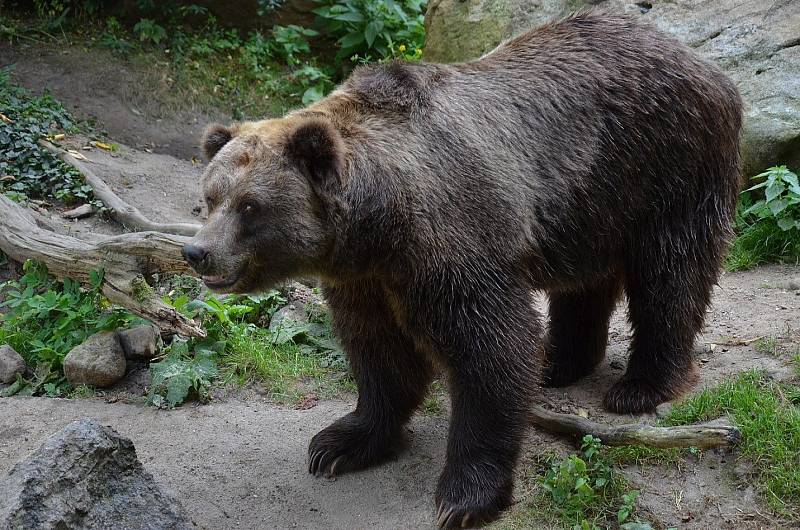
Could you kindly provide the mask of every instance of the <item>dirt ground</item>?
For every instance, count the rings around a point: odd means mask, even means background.
[[[78,417],[92,416],[132,439],[146,468],[181,499],[198,528],[418,529],[434,527],[433,490],[444,460],[447,416],[416,416],[409,425],[411,446],[398,460],[382,467],[332,480],[314,478],[306,473],[306,446],[312,435],[355,405],[355,395],[343,400],[325,401],[306,411],[276,405],[255,390],[225,396],[208,405],[187,405],[172,411],[157,410],[108,393],[91,399],[0,398],[0,474],[41,444],[44,438]],[[110,138],[122,144],[118,152],[82,151],[116,192],[156,220],[191,220],[202,218],[198,177],[203,167],[192,161],[199,132],[210,114],[153,121],[130,111],[141,96],[124,91],[133,81],[108,80],[109,65],[88,59],[83,50],[15,49],[0,44],[0,66],[15,61],[13,80],[36,91],[46,88],[85,116],[95,116]],[[770,266],[722,276],[707,318],[708,325],[695,344],[701,377],[697,390],[748,368],[759,367],[779,379],[790,376],[789,351],[799,346],[800,300],[800,266]],[[749,465],[732,454],[711,451],[698,461],[675,467],[628,468],[624,471],[635,488],[641,489],[640,508],[661,528],[780,528],[759,502],[748,479]],[[601,411],[602,394],[623,373],[630,333],[622,308],[613,317],[607,359],[593,376],[568,389],[542,390],[542,401],[564,411],[587,410],[591,419],[613,423],[627,423],[654,419],[616,416]],[[524,460],[544,450],[564,451],[571,443],[531,429]],[[118,232],[116,225],[95,218],[77,223],[60,220],[65,231],[78,234],[87,231]],[[781,353],[757,352],[755,338],[777,338]],[[69,140],[78,149],[87,143],[84,137]],[[73,65],[85,66],[78,76]]]

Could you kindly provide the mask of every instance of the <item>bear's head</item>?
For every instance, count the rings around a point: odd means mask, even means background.
[[[237,124],[232,126],[212,125],[205,131],[203,149],[209,162],[203,177],[202,186],[209,213],[208,219],[200,231],[184,248],[184,257],[201,276],[206,285],[215,290],[227,292],[253,292],[265,289],[292,277],[317,274],[331,251],[334,239],[334,229],[331,223],[331,202],[343,181],[344,147],[340,132],[323,116],[312,115]]]

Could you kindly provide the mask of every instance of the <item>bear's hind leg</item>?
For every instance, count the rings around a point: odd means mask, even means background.
[[[428,359],[417,352],[411,339],[400,330],[379,286],[366,282],[328,289],[325,293],[333,314],[335,331],[348,356],[359,391],[358,402],[355,411],[344,416],[314,436],[309,445],[309,473],[332,476],[378,464],[391,458],[402,448],[404,440],[402,428],[426,395],[433,371]]]
[[[616,275],[607,278],[590,287],[581,290],[553,292],[549,294],[549,312],[550,320],[545,349],[546,364],[543,383],[547,386],[558,387],[567,386],[593,372],[596,366],[603,360],[606,351],[609,320],[621,292],[621,279]]]
[[[608,410],[619,413],[638,413],[652,411],[659,404],[678,397],[690,389],[697,381],[697,370],[693,360],[692,351],[695,335],[701,330],[721,260],[720,243],[712,239],[703,245],[703,236],[682,241],[682,247],[692,251],[661,256],[651,250],[643,259],[628,266],[625,275],[625,288],[629,303],[629,316],[633,331],[630,356],[626,373],[605,395],[605,405]]]

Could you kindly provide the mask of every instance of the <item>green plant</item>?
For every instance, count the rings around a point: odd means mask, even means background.
[[[800,231],[800,185],[797,175],[783,166],[775,166],[760,174],[751,178],[765,180],[747,189],[748,192],[764,188],[764,199],[759,199],[742,213],[745,217],[750,214],[755,215],[758,219],[773,218],[778,226],[782,231],[796,230]]]
[[[797,175],[783,166],[776,166],[752,178],[764,180],[742,192],[737,207],[735,225],[737,235],[725,265],[728,270],[740,270],[750,268],[763,263],[781,261],[800,261],[800,187]],[[755,192],[763,189],[764,194],[763,198],[754,198]]]
[[[224,298],[208,296],[202,300],[190,301],[186,295],[165,299],[184,314],[201,319],[209,337],[202,342],[191,340],[187,342],[188,351],[193,351],[210,342],[218,345],[215,358],[227,379],[235,379],[242,383],[255,380],[265,384],[270,394],[279,400],[290,401],[298,396],[296,385],[306,379],[314,380],[316,386],[324,390],[334,388],[341,380],[326,382],[324,376],[347,371],[348,367],[343,352],[333,338],[326,316],[319,315],[307,323],[286,322],[274,329],[268,327],[271,317],[286,301],[279,291],[271,291],[261,296],[231,296]]]
[[[401,45],[405,47],[400,53],[410,53],[412,57],[416,57],[416,50],[421,50],[424,43],[424,12],[426,4],[425,0],[380,1],[376,0],[323,0],[321,6],[313,11],[328,35],[336,39],[340,49],[336,57],[339,61],[352,57],[361,58],[376,55],[383,59],[395,57]]]
[[[156,23],[154,20],[143,18],[134,26],[133,30],[142,42],[150,42],[157,45],[167,38],[167,33],[165,28]]]
[[[44,372],[38,372],[43,385],[50,383],[60,384],[63,380],[62,367],[63,359],[70,350],[98,331],[109,330],[129,325],[135,318],[126,311],[112,308],[100,292],[103,281],[103,272],[92,272],[89,290],[81,289],[78,283],[68,278],[58,282],[50,277],[45,266],[28,260],[23,267],[24,274],[19,280],[6,282],[2,287],[3,301],[0,306],[7,308],[7,312],[0,317],[0,343],[8,343],[32,366],[44,365]],[[47,379],[42,373],[53,373],[54,380]],[[50,394],[55,390],[42,386],[43,390]]]
[[[293,77],[304,90],[301,100],[304,105],[308,105],[321,99],[333,88],[334,84],[330,77],[326,72],[315,66],[307,64],[297,69],[292,73]]]
[[[46,92],[37,98],[10,82],[10,68],[2,68],[0,72],[0,190],[15,200],[34,199],[53,199],[70,203],[79,200],[90,202],[99,207],[101,203],[93,197],[92,188],[87,185],[79,172],[61,161],[39,145],[37,141],[62,132],[75,132],[78,126],[62,106]]]
[[[541,480],[541,486],[546,494],[546,499],[551,502],[561,522],[568,527],[579,530],[599,528],[606,525],[608,520],[613,518],[623,528],[650,529],[650,524],[631,519],[635,511],[635,501],[638,495],[637,491],[626,491],[624,481],[616,475],[601,453],[601,440],[588,434],[582,439],[581,455],[570,455],[566,458],[554,460]]]
[[[306,37],[318,36],[318,32],[311,29],[305,28],[295,25],[290,25],[286,26],[274,26],[272,29],[273,43],[273,49],[276,55],[289,65],[294,65],[300,62],[298,55],[310,53],[310,47]]]
[[[67,24],[67,22],[76,17],[96,14],[102,5],[102,0],[34,0],[34,4],[37,13],[46,23],[46,27],[49,31],[60,29]]]
[[[190,354],[188,341],[180,339],[174,339],[172,343],[167,349],[167,356],[161,361],[150,365],[152,378],[147,399],[148,403],[160,408],[173,408],[186,400],[190,392],[194,392],[200,401],[207,401],[209,397],[209,389],[218,372],[215,356],[224,349],[224,343],[205,341],[194,345],[192,354]]]
[[[100,33],[99,40],[101,45],[122,56],[126,56],[134,50],[134,45],[125,38],[124,28],[116,18],[112,16],[107,18],[105,22],[105,29]]]

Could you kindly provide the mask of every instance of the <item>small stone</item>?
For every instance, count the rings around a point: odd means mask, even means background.
[[[140,360],[141,359],[152,359],[158,352],[158,340],[159,334],[156,327],[149,325],[142,325],[130,329],[119,331],[117,334],[125,356],[128,359]]]
[[[299,324],[304,324],[308,323],[308,318],[304,307],[298,307],[298,304],[290,303],[274,313],[270,321],[269,330],[274,332],[282,328]]]
[[[18,374],[24,374],[26,367],[24,359],[9,345],[2,345],[0,348],[0,383],[10,383],[14,381]]]
[[[55,528],[93,530],[136,530],[155,529],[188,530],[194,527],[184,509],[172,494],[163,490],[137,458],[135,447],[130,440],[87,417],[72,423],[46,440],[40,448],[14,466],[8,474],[0,478],[0,527],[18,530],[51,529]]]
[[[657,417],[662,418],[667,416],[671,410],[673,405],[669,402],[664,402],[666,403],[662,403],[656,407],[655,412]]]
[[[94,209],[92,205],[88,204],[84,204],[80,206],[62,213],[62,216],[69,219],[78,219],[88,217],[94,213]]]
[[[69,383],[73,385],[85,384],[100,387],[110,386],[117,382],[124,376],[126,368],[125,355],[116,332],[102,332],[91,336],[85,342],[71,350],[64,359],[64,373]]]
[[[576,412],[576,415],[583,418],[589,418],[589,412],[587,409],[583,408],[578,408]]]

